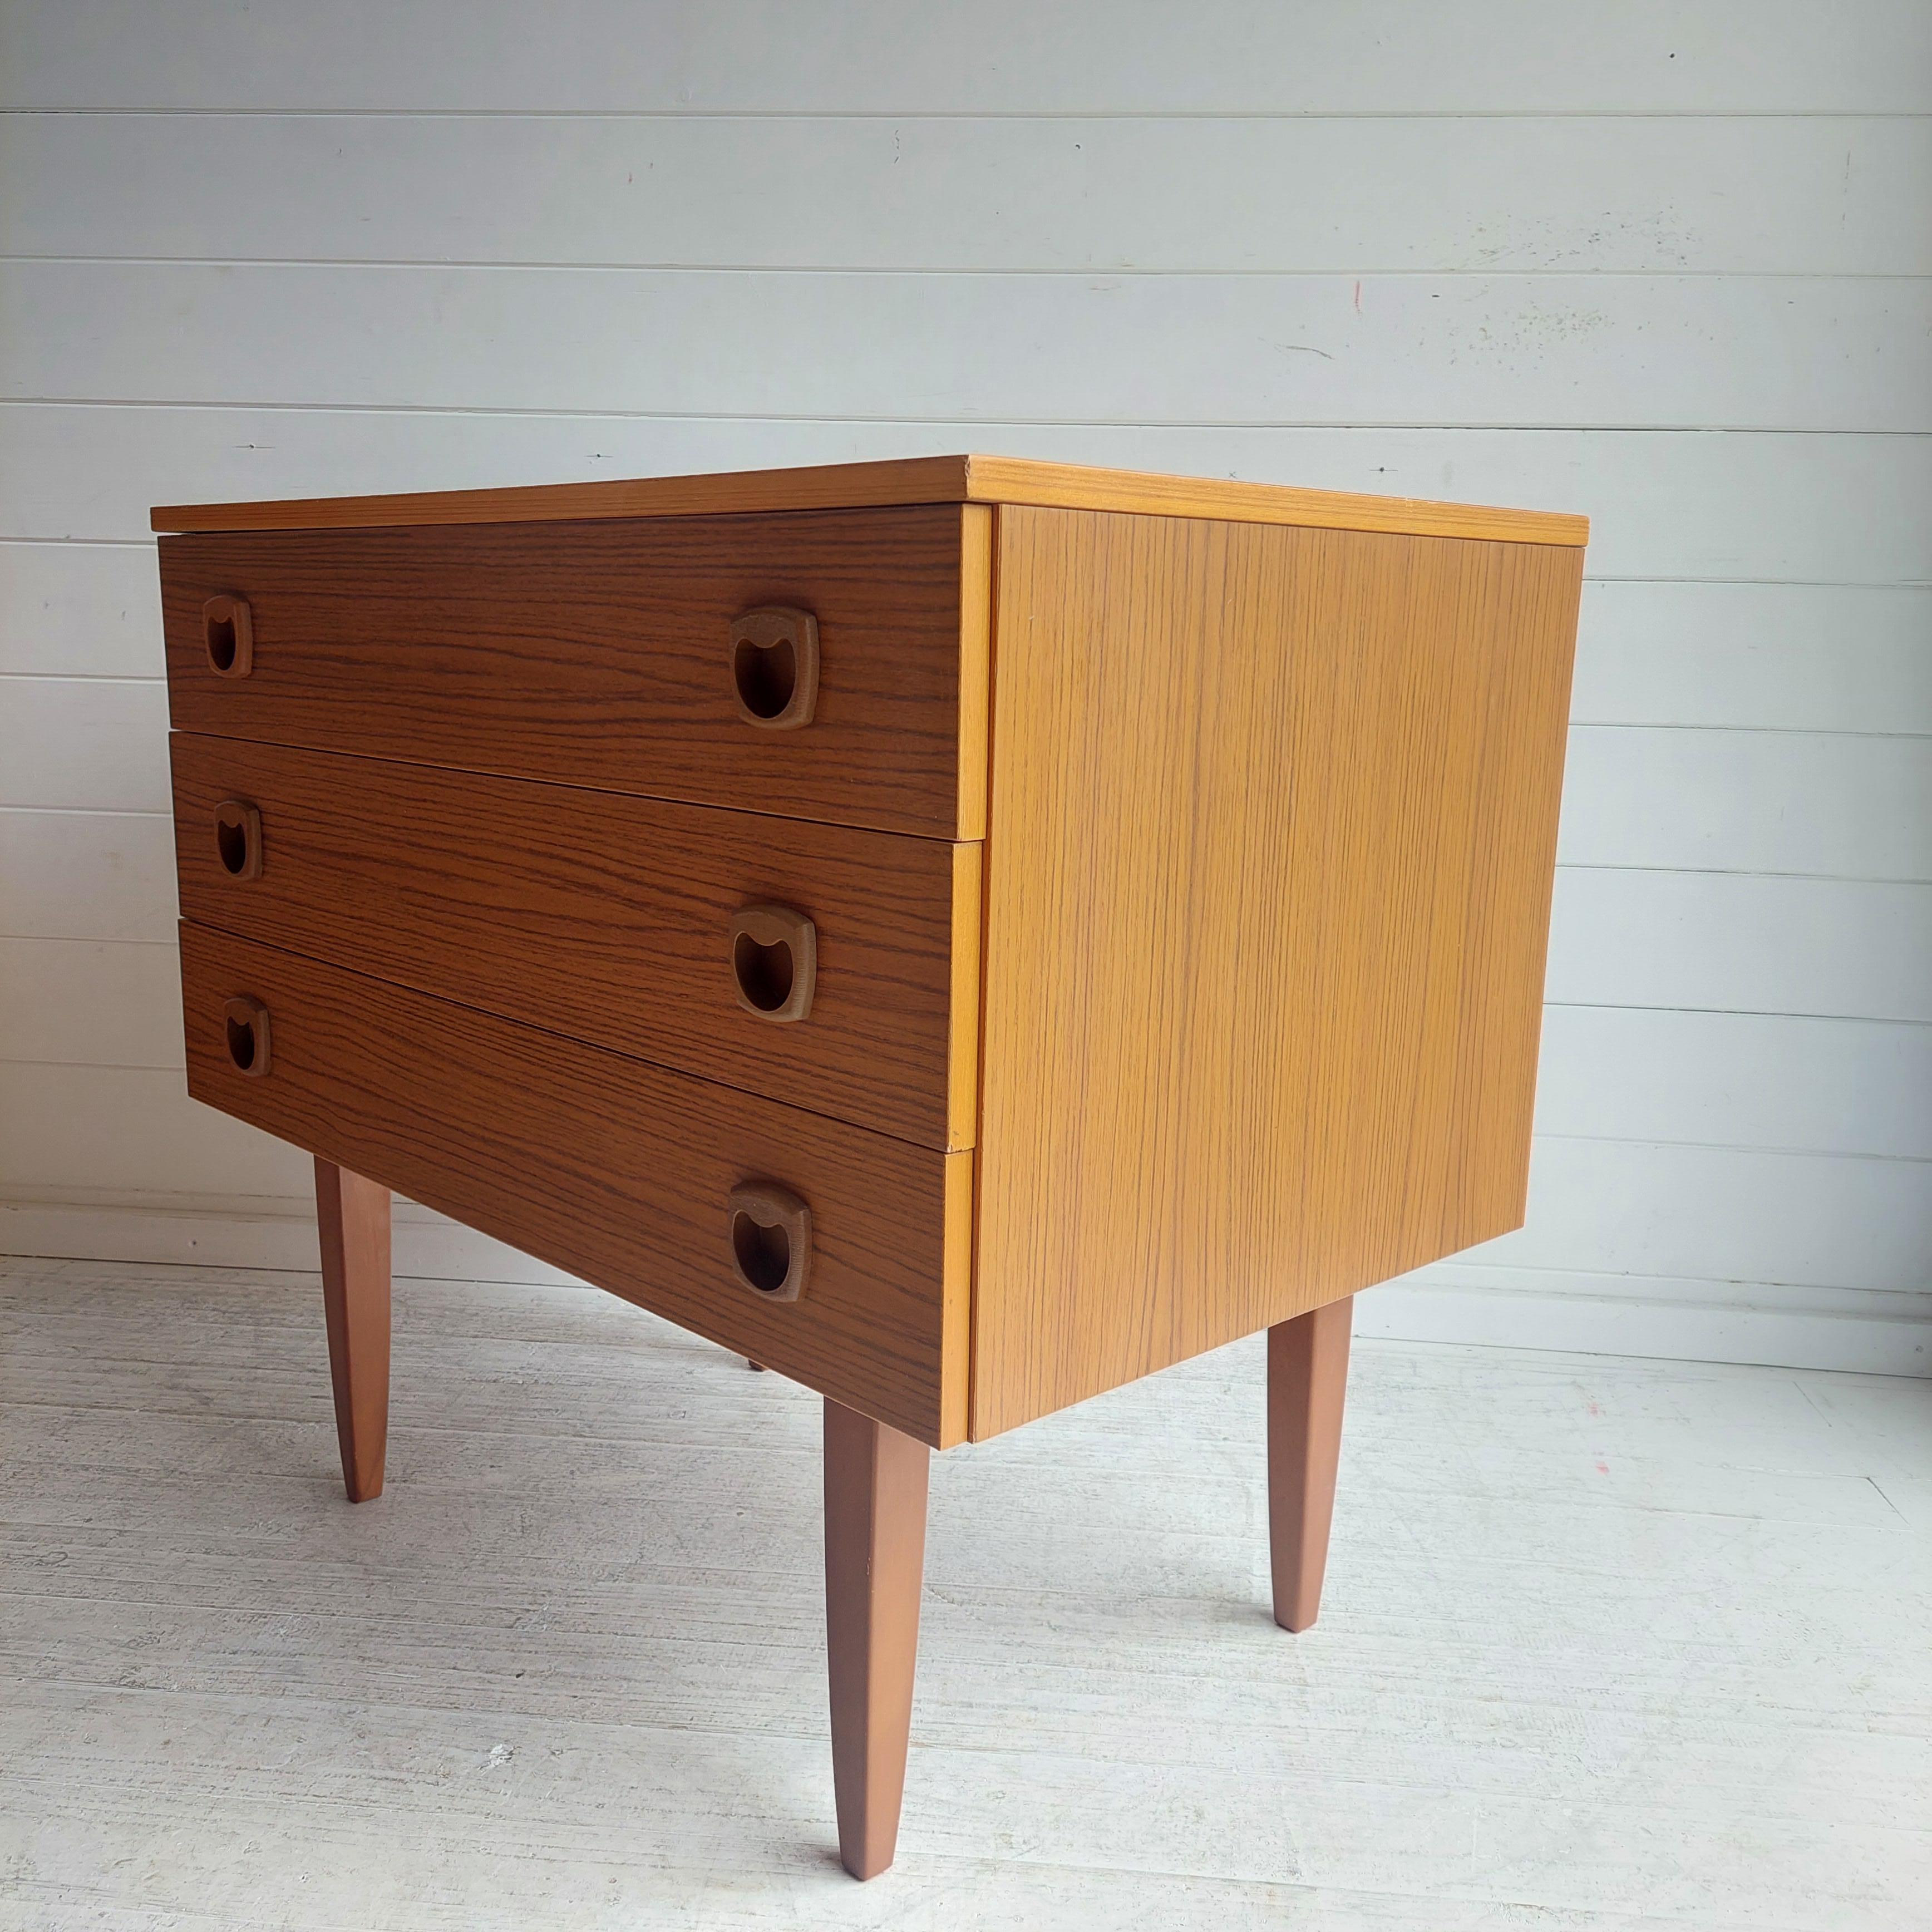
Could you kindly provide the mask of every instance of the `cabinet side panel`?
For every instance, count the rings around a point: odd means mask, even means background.
[[[1508,1230],[1522,1212],[1581,550],[1574,548],[1004,506],[999,520],[992,796],[986,856],[986,956],[972,1434],[982,1438]]]

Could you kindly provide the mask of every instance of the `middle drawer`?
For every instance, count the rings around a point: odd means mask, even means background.
[[[171,738],[178,886],[184,917],[942,1150],[974,1145],[976,1083],[980,847],[178,732]]]

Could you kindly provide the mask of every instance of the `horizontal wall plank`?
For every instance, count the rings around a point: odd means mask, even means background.
[[[29,810],[0,808],[0,935],[27,938],[173,943],[178,918],[171,820],[159,814]]]
[[[1932,28],[1916,0],[1862,0],[1854,14],[1799,0],[1702,0],[1690,17],[1676,0],[1484,0],[1466,7],[1256,8],[1243,0],[1200,0],[1186,9],[1140,0],[1111,7],[1102,30],[1087,8],[1040,7],[1026,0],[934,0],[910,10],[892,0],[848,0],[802,11],[782,0],[712,0],[701,9],[640,7],[632,0],[574,0],[538,10],[514,0],[399,8],[371,0],[319,8],[309,0],[254,0],[243,14],[212,3],[130,10],[118,0],[66,0],[58,7],[14,6],[0,20],[0,106],[32,108],[354,108],[656,112],[1414,113],[1617,110],[1921,112],[1932,68]]]
[[[176,1070],[0,1062],[0,1173],[14,1198],[58,1196],[68,1189],[299,1199],[313,1188],[311,1158],[292,1146],[189,1098],[183,1073]]]
[[[1753,1282],[1808,1284],[1871,1290],[1923,1292],[1928,1286],[1927,1255],[1932,1251],[1932,1168],[1918,1162],[1594,1139],[1538,1138],[1533,1154],[1528,1211],[1525,1228],[1456,1256],[1461,1264],[1726,1280],[1744,1295]]]
[[[1932,1027],[1916,1024],[1738,1013],[1552,1006],[1544,1014],[1535,1124],[1540,1134],[1932,1160]]]
[[[1558,854],[1565,865],[1703,872],[1794,874],[1910,882],[1932,879],[1932,738],[1576,725],[1571,730]],[[172,809],[166,762],[166,698],[160,683],[86,680],[0,680],[0,806],[164,812]]]
[[[1932,1222],[1932,1170],[1918,1161],[1540,1136],[1536,1144],[1526,1227],[1456,1258],[1467,1264],[1809,1285],[1872,1291],[1923,1291]],[[282,1144],[189,1100],[177,1071],[0,1064],[0,1170],[14,1199],[170,1196],[178,1209],[199,1197],[230,1207],[238,1196],[298,1205],[309,1198],[312,1177],[306,1159]]]
[[[166,753],[168,703],[165,686],[155,680],[0,676],[0,804],[114,812],[168,810],[170,797]]]
[[[1932,439],[1888,436],[1784,436],[1671,433],[1046,428],[992,422],[865,424],[317,410],[0,404],[0,538],[141,539],[153,504],[548,482],[902,457],[976,446],[1015,455],[1330,488],[1588,512],[1594,520],[1588,567],[1594,577],[1881,584],[1932,580]]]
[[[1545,1013],[1536,1124],[1540,1133],[1932,1160],[1932,1027],[1852,1019],[1556,1006]],[[178,1068],[182,1062],[176,957],[172,946],[0,939],[0,1058],[104,1066]]]
[[[1556,1006],[1546,1015],[1538,1123],[1541,1134],[1932,1159],[1932,1033],[1922,1025],[1730,1013]],[[8,1011],[0,1056],[93,1065],[171,1067],[179,1064],[179,1021],[171,947],[18,941],[0,941],[0,985]]]
[[[1547,992],[1554,1003],[1932,1021],[1932,886],[1784,877],[1558,868]],[[171,842],[165,821],[119,815],[0,813],[0,848],[15,855],[0,875],[0,915],[9,930],[31,935],[124,926],[134,939],[166,949],[170,986],[175,912]],[[178,1064],[178,1045],[163,1058],[150,1040],[158,1064]],[[30,838],[23,850],[16,834],[23,819]]]
[[[173,944],[0,938],[0,1060],[140,1067],[178,1068],[184,1064],[178,952]]]
[[[1844,878],[1921,881],[1932,879],[1932,739],[1580,725],[1570,730],[1558,860],[1568,865],[1821,874]]]
[[[1932,164],[1932,122],[1862,117],[964,119],[331,117],[218,115],[17,115],[0,122],[0,255],[1010,272],[1286,271],[1348,274],[1486,271],[1894,275],[1932,272],[1932,228],[1918,218]]]
[[[1932,586],[1594,582],[1585,587],[1571,714],[1576,722],[1670,724],[1880,733],[1932,733]]]
[[[146,1196],[137,1203],[106,1198],[97,1201],[10,1199],[0,1186],[0,1253],[184,1263],[255,1272],[266,1269],[319,1270],[320,1259],[313,1198]],[[456,1281],[572,1284],[598,1293],[565,1273],[396,1196],[392,1222],[393,1269],[398,1279],[415,1276]]]
[[[1932,885],[1708,872],[1559,868],[1557,874],[1546,992],[1557,1003],[1932,1021]]]
[[[0,543],[0,673],[116,677],[162,676],[164,670],[156,561],[152,544]]]
[[[1683,584],[1596,581],[1586,586],[1572,712],[1578,722],[1891,733],[1932,732],[1932,586]],[[164,665],[152,544],[0,543],[0,673],[160,677]]]
[[[1006,276],[319,266],[16,261],[0,265],[0,337],[9,340],[4,393],[26,398],[752,414],[878,421],[908,410],[966,422],[1657,428],[1896,431],[1932,430],[1932,280],[1637,276]],[[773,317],[782,315],[785,353],[773,354]]]
[[[1786,877],[1558,868],[1547,993],[1555,1004],[1880,1018],[1921,1022],[1932,1018],[1932,886]],[[0,900],[9,930],[55,936],[117,927],[171,947],[175,919],[172,848],[165,820],[108,814],[0,814],[0,849],[11,852]],[[154,1034],[138,1060],[175,1065],[178,1050],[171,1018],[165,1050]]]
[[[1932,586],[1684,584],[1598,581],[1585,588],[1572,712],[1576,722],[1878,733],[1932,733]],[[0,672],[80,676],[161,676],[164,668],[152,544],[122,544],[0,543]]]

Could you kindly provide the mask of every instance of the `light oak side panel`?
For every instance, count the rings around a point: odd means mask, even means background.
[[[972,1434],[983,1438],[1516,1226],[1523,1205],[1568,694],[1582,553],[1574,549],[1006,507],[998,543]]]
[[[1201,478],[976,454],[968,459],[968,491],[974,500],[1033,507],[1059,507],[1353,530],[1436,535],[1549,544],[1582,546],[1588,539],[1588,518],[1573,514],[1360,494],[1220,478]]]

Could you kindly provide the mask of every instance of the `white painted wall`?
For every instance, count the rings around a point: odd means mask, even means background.
[[[1489,0],[1430,4],[697,4],[11,0],[0,7],[0,1153],[1,1242],[25,1252],[312,1265],[304,1160],[183,1095],[151,502],[640,474],[967,448],[1588,512],[1594,519],[1562,844],[1532,1212],[1525,1231],[1364,1300],[1363,1326],[1385,1332],[1932,1372],[1932,10],[1921,0]],[[533,1266],[424,1216],[401,1231],[404,1267],[512,1274]]]

